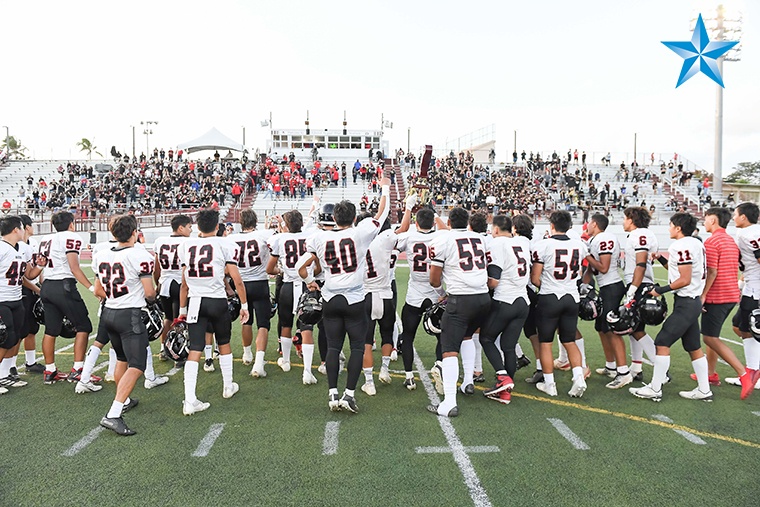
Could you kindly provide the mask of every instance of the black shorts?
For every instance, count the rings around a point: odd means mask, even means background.
[[[740,325],[741,319],[741,311],[737,310],[732,319],[732,327],[736,328],[738,329]]]
[[[93,329],[88,314],[88,310],[77,288],[77,281],[71,277],[63,280],[45,280],[42,285],[40,296],[43,302],[45,310],[45,334],[56,337],[60,335],[63,316],[67,317],[72,323],[77,333],[83,332],[91,333]]]
[[[602,333],[606,333],[610,332],[610,328],[606,318],[609,312],[618,309],[626,291],[624,284],[620,282],[600,287],[599,293],[602,300],[602,310],[595,322],[595,330]]]
[[[170,283],[169,296],[160,296],[160,300],[163,311],[164,312],[165,320],[172,321],[177,318],[178,318],[180,309],[180,284],[173,280]]]
[[[286,282],[282,284],[279,294],[278,307],[278,315],[280,326],[283,328],[292,328],[294,319],[293,282]]]
[[[146,329],[142,319],[141,309],[137,308],[121,309],[115,309],[103,308],[100,319],[99,332],[103,330],[110,340],[118,361],[127,362],[129,367],[145,371],[147,359],[147,347],[149,343]]]
[[[376,323],[379,323],[381,342],[382,345],[393,343],[393,330],[395,323],[395,310],[392,299],[383,299],[383,316],[378,320],[371,319],[372,301],[372,296],[369,292],[365,297],[365,301],[368,318],[368,326],[365,340],[365,344],[370,345],[374,344],[374,339]]]
[[[31,334],[36,334],[39,330],[40,326],[36,321],[34,317],[33,310],[35,303],[39,300],[39,296],[28,288],[24,287],[22,289],[22,300],[25,312],[24,323],[20,338],[22,339]]]
[[[5,325],[7,332],[7,338],[0,344],[0,348],[5,349],[9,349],[15,346],[25,335],[21,335],[24,324],[25,313],[23,304],[20,299],[19,301],[4,302],[0,303],[0,317]]]
[[[338,295],[323,303],[323,330],[326,335],[328,349],[342,349],[346,333],[348,333],[351,350],[363,350],[366,338],[368,322],[367,299],[350,305],[344,296]]]
[[[750,315],[752,311],[758,308],[758,300],[752,298],[748,296],[742,296],[740,303],[739,310],[740,317],[739,326],[740,331],[744,333],[750,333],[749,322]]]
[[[558,332],[560,343],[566,343],[575,341],[577,326],[579,305],[570,294],[566,294],[558,299],[556,295],[552,294],[538,295],[537,312],[537,318],[538,338],[541,343],[551,343],[554,339],[555,332]]]
[[[727,303],[725,304],[704,304],[704,310],[701,317],[701,335],[709,337],[720,337],[723,324],[732,310],[737,305],[734,303]]]
[[[472,335],[482,325],[489,313],[491,304],[491,299],[488,293],[469,295],[452,295],[448,297],[446,308],[441,321],[441,344],[443,353],[452,352],[459,352],[463,339]]]
[[[524,335],[529,338],[538,334],[536,322],[536,304],[539,296],[531,289],[529,287],[527,291],[529,299],[528,314],[523,326]]]
[[[665,321],[655,340],[655,346],[661,346],[670,347],[681,338],[683,348],[688,352],[695,351],[701,347],[699,320],[702,310],[702,303],[699,297],[691,298],[674,295],[674,299],[673,312]]]
[[[508,303],[496,300],[492,302],[490,312],[487,317],[480,332],[480,340],[495,341],[498,334],[502,334],[502,338],[508,338],[516,343],[519,337],[520,330],[522,329],[529,313],[529,307],[527,302],[522,298],[518,298],[513,303]]]
[[[244,283],[250,315],[248,321],[244,322],[243,325],[252,326],[254,322],[255,317],[258,328],[270,329],[271,311],[271,303],[268,280],[258,280],[256,281],[246,281]]]
[[[197,322],[188,324],[189,332],[189,350],[194,351],[202,351],[206,344],[205,336],[206,332],[210,332],[214,333],[217,345],[225,345],[230,343],[231,333],[231,318],[228,308],[228,303],[226,298],[214,298],[202,297]]]
[[[396,281],[394,278],[392,281],[391,279],[391,287],[393,295],[392,299],[394,312],[396,311],[397,307],[398,293]]]

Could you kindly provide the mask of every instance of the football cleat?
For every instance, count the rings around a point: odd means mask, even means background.
[[[310,372],[312,371],[304,371],[302,378],[302,381],[304,385],[308,385],[317,384],[317,378]]]
[[[378,378],[379,378],[379,381],[385,384],[391,384],[392,381],[388,368],[384,367],[381,367]]]
[[[14,377],[18,377],[19,375],[18,368],[17,370],[16,366],[14,366],[10,368],[10,376]]]
[[[35,363],[31,364],[25,364],[25,369],[27,373],[44,373],[45,369],[44,365],[38,363]]]
[[[144,382],[144,389],[151,389],[158,386],[166,384],[169,380],[169,376],[160,376],[156,375],[152,380],[146,378]]]
[[[375,396],[376,394],[376,387],[374,383],[375,382],[366,382],[362,385],[361,390],[364,392],[369,396]]]
[[[8,389],[4,388],[5,387],[0,387],[0,395],[8,393]]]
[[[250,365],[253,363],[254,357],[253,352],[251,351],[244,351],[242,358],[242,363],[245,365]]]
[[[511,392],[506,390],[505,390],[493,395],[485,396],[489,399],[499,402],[503,404],[509,404],[511,401]]]
[[[635,373],[632,371],[631,370],[632,377],[633,375],[633,380],[637,382],[643,382],[644,378],[643,375],[643,371],[640,371]]]
[[[526,378],[525,381],[530,384],[536,384],[540,382],[543,382],[544,378],[542,370],[536,370],[531,377]]]
[[[207,372],[211,372],[215,371],[214,363],[212,358],[211,358],[204,360],[203,370]]]
[[[440,362],[438,360],[431,369],[430,374],[434,382],[436,392],[440,395],[444,395],[444,388],[442,376],[442,367]]]
[[[107,382],[115,382],[115,376],[112,374],[107,373],[104,378],[104,381]]]
[[[439,414],[439,405],[435,404],[427,405],[427,410],[432,413],[441,416],[451,417],[455,417],[459,415],[458,412],[458,407],[454,406],[447,414]]]
[[[281,368],[283,372],[288,372],[291,370],[291,366],[290,362],[285,360],[283,357],[279,357],[277,361],[278,366]]]
[[[4,378],[0,379],[0,387],[9,388],[14,388],[26,386],[27,382],[17,379],[10,375]]]
[[[191,403],[183,400],[183,415],[192,415],[198,412],[205,411],[210,407],[210,403],[206,402],[202,402],[196,399],[195,401]]]
[[[708,402],[713,402],[713,394],[710,390],[706,393],[700,391],[699,388],[694,388],[693,390],[687,391],[680,391],[679,394],[682,397],[686,399],[696,400]]]
[[[416,390],[416,383],[414,379],[412,378],[406,378],[403,385],[409,390],[412,391],[412,390]]]
[[[340,400],[340,407],[349,411],[353,413],[358,413],[358,407],[355,400],[353,396],[351,396],[344,394]]]
[[[724,378],[724,380],[728,385],[742,386],[741,377],[728,377]],[[754,389],[756,390],[760,390],[760,381],[759,381],[755,384]],[[751,381],[751,377],[747,380]]]
[[[264,365],[263,364],[257,365],[255,363],[249,375],[255,378],[264,378],[268,375],[264,369]]]
[[[571,389],[567,392],[570,397],[578,398],[582,397],[587,387],[584,377],[578,377],[573,381]]]
[[[524,367],[529,365],[532,361],[525,355],[523,355],[518,358],[517,357],[516,369],[518,370]]]
[[[547,383],[543,381],[535,383],[538,390],[542,391],[550,396],[556,397],[558,395],[556,383]]]
[[[233,381],[230,385],[226,386],[223,387],[223,392],[222,394],[223,398],[228,399],[235,395],[239,390],[239,384]]]
[[[482,383],[485,382],[485,377],[483,373],[482,372],[478,374],[473,376],[473,381],[478,383]]]
[[[80,380],[77,383],[75,387],[75,393],[82,394],[92,392],[96,392],[102,389],[102,386],[89,382],[85,383]]]
[[[125,404],[124,405],[122,409],[122,415],[139,405],[139,400],[131,397],[129,403]]]
[[[122,417],[114,418],[103,417],[100,422],[100,426],[104,428],[109,429],[113,431],[117,434],[123,436],[130,436],[136,434],[136,431],[130,429],[124,422]]]
[[[78,382],[81,380],[81,376],[83,368],[77,370],[73,368],[72,369],[67,379],[70,382]],[[101,382],[103,380],[101,377],[90,374],[90,382],[97,383]]]
[[[44,371],[44,384],[49,385],[53,384],[58,381],[62,381],[67,379],[68,377],[66,374],[62,373],[57,370],[52,372]]]
[[[331,411],[336,411],[336,412],[341,410],[341,408],[339,396],[337,393],[333,393],[329,394],[328,406]]]
[[[601,375],[607,376],[608,378],[613,379],[617,376],[617,370],[608,368],[606,367],[607,366],[595,369],[595,373]]]
[[[619,374],[611,381],[604,386],[610,389],[619,389],[633,382],[633,377],[630,372],[626,374]]]
[[[629,392],[635,396],[639,398],[646,399],[650,399],[653,401],[658,402],[662,400],[662,392],[653,390],[649,384],[647,384],[642,387],[638,388],[629,388]]]
[[[747,398],[752,394],[754,385],[756,384],[755,375],[756,372],[760,371],[760,370],[754,370],[747,367],[745,374],[740,377],[740,380],[742,388],[740,398],[743,400]]]
[[[325,363],[321,363],[317,370],[320,374],[325,375],[327,374]]]
[[[485,391],[484,395],[488,397],[496,395],[504,391],[511,391],[514,387],[514,382],[510,376],[505,374],[497,375],[497,380],[496,385],[492,388]]]
[[[555,359],[554,362],[554,368],[563,371],[567,371],[571,369],[571,364],[567,361],[562,361],[559,359]]]
[[[710,385],[716,386],[720,386],[721,382],[719,376],[717,372],[710,375],[708,375],[708,381]],[[690,375],[691,380],[696,381],[697,381],[697,377],[695,372]]]

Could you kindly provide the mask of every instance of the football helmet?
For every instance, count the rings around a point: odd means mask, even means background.
[[[602,312],[602,301],[596,291],[592,289],[584,295],[580,300],[579,309],[579,318],[585,321],[594,321]]]
[[[164,350],[171,359],[175,361],[183,361],[187,359],[189,352],[189,340],[188,325],[184,322],[180,322],[169,330],[164,346]]]
[[[278,303],[276,298],[272,295],[270,295],[270,306],[271,304],[270,318],[274,318],[276,316],[278,307]]]
[[[758,341],[760,341],[760,308],[754,310],[750,313],[749,324],[750,331],[753,337]]]
[[[324,226],[328,226],[331,227],[335,225],[334,216],[333,217],[335,205],[332,203],[327,203],[322,205],[319,214],[319,223]]]
[[[36,323],[40,325],[44,325],[44,306],[41,298],[38,298],[33,307],[32,312]]]
[[[307,325],[316,325],[322,318],[322,305],[321,292],[317,291],[308,291],[310,292],[305,292],[300,296],[297,309],[297,315],[300,322]]]
[[[640,320],[638,312],[632,307],[624,305],[615,310],[608,312],[606,319],[613,333],[620,335],[630,334],[639,326]]]
[[[8,337],[8,332],[7,327],[3,321],[1,317],[0,320],[0,347],[2,347],[5,343]]]
[[[660,325],[665,319],[667,317],[668,309],[667,303],[664,297],[655,297],[648,295],[644,295],[642,300],[637,304],[639,317],[644,324],[649,325]]]
[[[236,294],[232,296],[228,297],[228,310],[230,314],[231,318],[233,322],[237,320],[240,314],[241,308],[241,303],[239,298]]]
[[[77,333],[75,326],[73,324],[68,318],[64,316],[62,320],[60,335],[61,337],[69,339],[75,338]]]
[[[435,303],[424,312],[422,321],[424,330],[431,335],[439,335],[441,332],[441,321],[446,308],[447,300]]]
[[[164,315],[162,310],[157,303],[152,303],[142,308],[142,320],[146,328],[149,341],[153,341],[159,338],[161,335],[163,324]]]

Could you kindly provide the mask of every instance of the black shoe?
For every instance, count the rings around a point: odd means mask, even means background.
[[[474,384],[470,383],[463,387],[463,389],[459,388],[461,392],[467,395],[473,395],[474,393]]]
[[[178,369],[184,368],[185,364],[186,364],[186,360],[175,361],[175,367]]]
[[[483,373],[481,373],[473,377],[473,380],[474,382],[483,383],[485,382],[485,377]]]
[[[427,406],[427,410],[432,413],[436,415],[441,415],[438,413],[438,409],[439,405],[435,404],[432,404]],[[458,408],[459,407],[455,406],[449,412],[446,416],[452,418],[450,417],[454,417],[458,416]]]
[[[136,431],[130,429],[124,422],[122,417],[114,418],[103,417],[100,422],[100,426],[113,431],[117,434],[123,436],[130,436],[136,434]]]
[[[517,359],[516,368],[518,370],[530,364],[532,362],[531,361],[527,356],[523,355]]]
[[[129,403],[125,404],[122,409],[122,415],[123,415],[130,410],[134,408],[139,404],[139,400],[131,397]]]
[[[536,370],[532,376],[533,377],[526,378],[525,381],[530,384],[534,384],[545,381],[544,380],[543,371],[541,370]]]
[[[27,373],[44,373],[45,369],[44,365],[37,363],[33,363],[35,364],[26,364],[25,367]]]
[[[354,413],[358,413],[358,407],[354,398],[354,397],[344,394],[340,400],[339,404],[341,408],[348,410]]]
[[[10,376],[18,379],[19,375],[17,368],[14,366],[10,368]]]
[[[633,374],[633,380],[636,381],[642,382],[644,381],[643,372],[644,371]]]

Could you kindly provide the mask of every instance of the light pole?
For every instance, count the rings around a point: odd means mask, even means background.
[[[407,155],[410,151],[410,139],[411,127],[408,127],[408,131],[407,146]]]
[[[135,156],[135,126],[130,126],[132,129],[132,157],[134,160]]]
[[[245,147],[246,143],[246,130],[245,126],[242,126],[242,133],[243,143],[242,141],[243,147]]]
[[[151,125],[157,125],[159,121],[141,121],[140,124],[145,126],[143,133],[146,137],[146,158],[150,158],[149,141],[149,135],[153,134]]]

